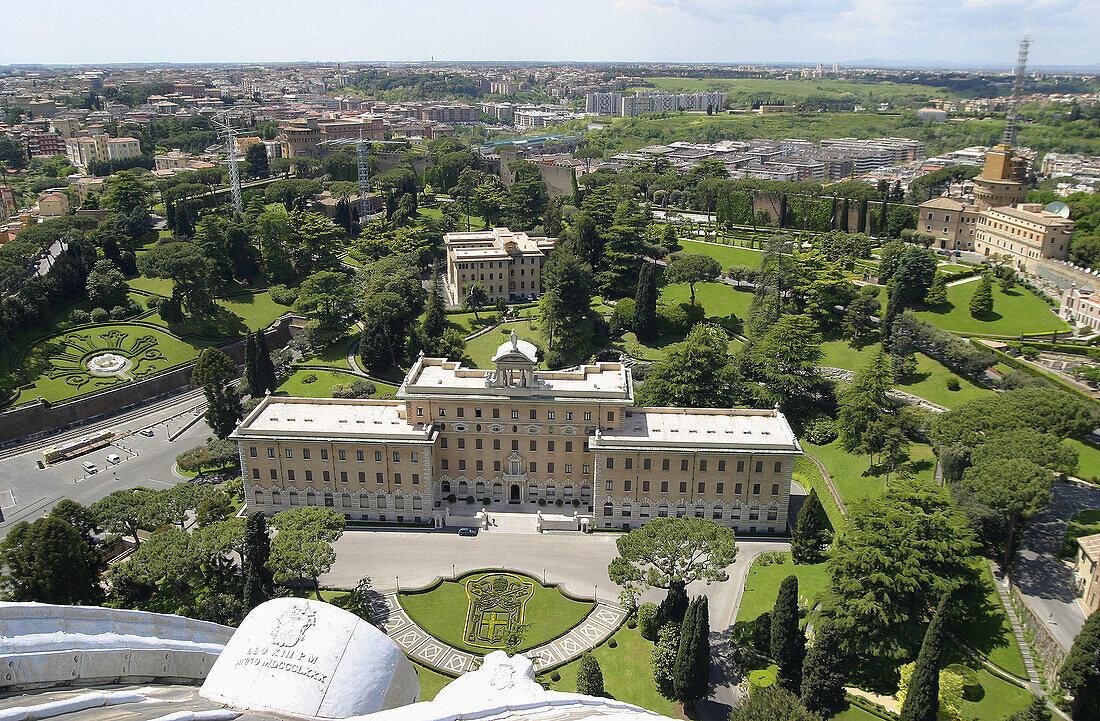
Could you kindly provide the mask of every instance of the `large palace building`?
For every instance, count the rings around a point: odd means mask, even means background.
[[[270,514],[304,504],[331,507],[353,520],[427,523],[489,503],[487,510],[565,513],[596,527],[633,528],[655,517],[687,515],[710,518],[745,532],[782,532],[786,529],[793,461],[803,451],[784,416],[776,410],[656,408],[635,407],[631,370],[619,363],[598,363],[569,370],[537,371],[536,347],[513,334],[493,355],[494,370],[468,368],[447,359],[420,357],[409,371],[393,401],[268,397],[248,415],[231,437],[239,443],[247,506]]]

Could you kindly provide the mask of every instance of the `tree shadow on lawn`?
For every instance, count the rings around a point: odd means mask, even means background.
[[[923,303],[918,304],[915,310],[919,310],[921,312],[933,313],[939,315],[949,315],[955,308],[955,304],[949,301],[942,304],[931,305]]]
[[[927,380],[931,377],[931,372],[913,372],[900,377],[898,381],[898,385],[905,386],[917,384]]]
[[[886,465],[881,463],[870,465],[860,476],[870,478],[885,478],[888,472],[891,478],[898,478],[900,473],[907,472],[910,476],[915,477],[922,473],[928,472],[932,470],[932,461],[928,459],[910,460],[900,464],[892,471],[888,469]]]
[[[194,334],[201,336],[221,338],[229,338],[242,336],[250,330],[242,318],[222,306],[218,305],[216,313],[211,317],[200,319],[188,318],[184,322],[168,325],[170,332],[179,336]]]
[[[22,376],[22,382],[27,383],[33,382],[51,369],[53,365],[53,357],[62,353],[67,349],[68,345],[63,336],[50,339],[45,339],[35,342],[19,360],[19,365],[14,370]]]

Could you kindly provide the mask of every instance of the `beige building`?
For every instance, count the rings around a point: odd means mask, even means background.
[[[68,215],[70,209],[68,197],[64,192],[51,192],[41,197],[38,204],[40,219],[50,219],[57,218]]]
[[[65,141],[65,149],[67,158],[75,166],[86,169],[91,162],[117,160],[141,156],[140,141],[131,137],[111,138],[102,134],[93,135],[70,138]]]
[[[1028,188],[1026,183],[1027,159],[1014,154],[1008,145],[1000,144],[987,151],[982,172],[973,179],[975,203],[979,211],[997,207],[1012,206],[1025,202]]]
[[[278,139],[282,147],[281,157],[303,157],[320,158],[323,150],[317,146],[322,143],[335,140],[355,141],[361,138],[367,140],[384,140],[384,121],[378,117],[337,120],[297,120],[280,123]]]
[[[453,305],[461,305],[465,300],[470,286],[477,283],[486,290],[490,304],[501,298],[507,302],[523,300],[541,294],[541,271],[556,241],[552,238],[530,237],[524,232],[513,232],[506,228],[494,228],[490,230],[446,234],[444,239],[447,261],[446,283],[449,300]]]
[[[467,368],[447,359],[421,357],[408,372],[393,401],[267,397],[241,424],[231,437],[239,443],[247,507],[270,514],[300,505],[323,505],[356,520],[444,524],[451,514],[470,514],[479,509],[551,513],[568,527],[632,528],[658,516],[707,517],[745,532],[783,532],[786,527],[793,461],[802,450],[784,416],[776,410],[635,408],[631,371],[620,363],[599,363],[561,371],[535,371],[537,348],[513,334],[493,356],[494,370]]]
[[[1066,292],[1062,299],[1059,315],[1073,324],[1086,326],[1095,330],[1100,330],[1100,294],[1088,287],[1079,287],[1075,283]]]
[[[1075,590],[1085,605],[1088,613],[1100,609],[1100,533],[1078,538],[1078,552],[1075,563]]]
[[[940,249],[973,251],[979,214],[974,207],[946,197],[937,197],[920,204],[918,212],[918,230],[935,235]]]
[[[1072,220],[1044,210],[1040,204],[1022,204],[1012,207],[996,207],[985,210],[979,214],[975,235],[974,250],[987,256],[996,253],[1010,256],[1018,266],[1023,266],[1029,261],[1043,258],[1060,260],[1068,258],[1074,224]]]

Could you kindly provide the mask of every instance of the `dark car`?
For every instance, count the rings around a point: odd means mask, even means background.
[[[462,536],[466,536],[470,537],[477,536],[479,529],[476,527],[463,527],[458,530],[458,535]]]

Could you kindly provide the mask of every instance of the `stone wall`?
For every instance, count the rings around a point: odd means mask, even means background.
[[[1013,582],[1010,586],[1011,600],[1030,640],[1031,646],[1041,661],[1045,677],[1049,680],[1055,680],[1068,654],[1068,649],[1064,648],[1050,632],[1046,625],[1023,599],[1017,586]]]
[[[190,388],[190,380],[193,364],[189,364],[146,379],[56,405],[45,402],[37,402],[0,412],[0,447],[11,446],[82,424],[107,418]],[[287,315],[277,320],[265,333],[269,348],[282,348],[292,337],[292,316]],[[244,340],[240,339],[220,348],[239,364],[244,362]]]
[[[195,683],[203,680],[233,633],[233,628],[172,615],[97,607],[63,606],[32,603],[0,603],[0,690],[5,691],[60,685],[145,682],[155,680]]]

